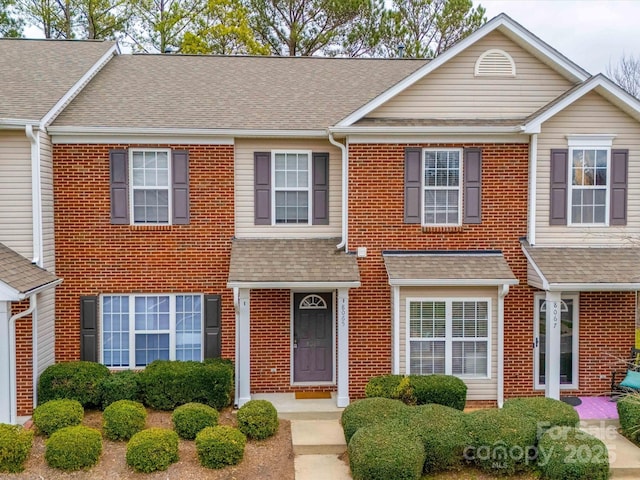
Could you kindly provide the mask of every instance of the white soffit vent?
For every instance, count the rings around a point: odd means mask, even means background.
[[[474,75],[477,76],[508,76],[512,77],[516,76],[516,67],[513,58],[505,51],[498,49],[490,49],[481,54],[477,61],[476,60]]]

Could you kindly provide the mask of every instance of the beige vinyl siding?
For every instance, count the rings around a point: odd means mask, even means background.
[[[55,359],[55,289],[51,288],[37,295],[38,308],[37,313],[37,374],[40,375],[45,368],[54,363]]]
[[[0,131],[0,241],[27,258],[32,258],[32,208],[31,185],[31,151],[30,144],[23,131]]]
[[[490,361],[490,379],[463,379],[468,388],[467,400],[497,400],[497,301],[497,288],[488,287],[402,287],[400,291],[400,326],[399,337],[400,343],[399,347],[400,353],[400,374],[408,374],[407,355],[407,298],[489,298],[491,302]]]
[[[280,140],[264,139],[235,139],[235,193],[236,237],[241,238],[282,238],[339,237],[341,233],[341,151],[327,141],[319,140],[294,140],[284,139]],[[330,156],[329,167],[329,225],[254,225],[254,152],[265,152],[274,150],[309,150],[313,152],[328,152]]]
[[[43,267],[55,274],[55,253],[54,230],[54,207],[53,184],[53,172],[52,147],[50,137],[44,133],[40,133],[41,178],[42,223],[43,247]]]
[[[640,240],[640,124],[595,92],[590,92],[570,106],[550,119],[542,125],[542,132],[538,135],[537,172],[536,244],[551,246],[563,245],[572,246],[628,246],[637,245]],[[550,191],[550,150],[556,148],[568,148],[567,136],[576,134],[615,134],[612,149],[629,149],[627,225],[611,227],[592,227],[549,225]]]
[[[413,85],[369,114],[368,117],[397,118],[523,118],[536,111],[572,86],[570,82],[499,32],[492,32],[483,39],[472,45]],[[474,76],[475,61],[488,49],[502,49],[513,58],[516,68],[516,77],[496,76]]]

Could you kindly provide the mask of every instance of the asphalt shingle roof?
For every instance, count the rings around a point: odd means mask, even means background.
[[[35,265],[29,260],[3,244],[0,243],[0,281],[6,284],[20,293],[26,293],[37,288],[56,281],[58,278],[53,274]]]

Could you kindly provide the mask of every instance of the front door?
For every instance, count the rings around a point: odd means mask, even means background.
[[[333,358],[332,293],[312,294],[305,294],[295,293],[294,298],[293,354],[293,382],[331,382],[333,378]]]

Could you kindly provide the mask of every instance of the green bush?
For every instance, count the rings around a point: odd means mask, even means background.
[[[538,447],[538,465],[543,478],[551,480],[607,480],[609,476],[609,464],[607,448],[603,442],[595,437],[574,427],[554,426],[542,435]]]
[[[102,438],[99,431],[85,426],[78,425],[63,428],[53,433],[50,438],[46,441],[45,452],[45,459],[50,467],[65,470],[72,471],[89,468],[97,464],[102,451]]]
[[[640,440],[640,394],[627,394],[618,400],[617,404],[617,408],[622,434],[637,444]]]
[[[197,453],[200,464],[205,467],[210,468],[222,468],[229,465],[236,465],[242,460],[246,443],[246,438],[243,433],[233,427],[220,425],[213,427],[206,427],[198,433],[195,439]]]
[[[470,441],[467,431],[466,416],[463,412],[443,405],[429,404],[414,407],[407,409],[407,426],[409,431],[414,432],[423,443],[425,455],[424,473],[432,473],[440,471],[458,469],[462,467],[464,450],[468,446]]]
[[[28,457],[31,450],[33,437],[33,432],[14,425],[0,424],[0,472],[18,473],[24,471],[24,465]]]
[[[52,400],[38,406],[34,411],[32,416],[33,422],[39,431],[45,435],[49,436],[58,430],[65,427],[79,425],[84,417],[84,410],[81,404],[77,400],[65,399],[59,400]]]
[[[535,460],[535,450],[537,430],[535,423],[531,421],[530,417],[515,414],[503,409],[488,409],[477,411],[467,414],[467,426],[470,436],[470,445],[465,449],[464,458],[473,461],[483,470],[497,474],[510,475],[529,469]]]
[[[102,379],[99,384],[100,397],[103,410],[115,401],[122,400],[140,401],[140,391],[139,372],[128,370],[121,371],[113,372],[109,376]]]
[[[517,416],[523,415],[528,417],[536,424],[539,438],[548,428],[554,426],[567,426],[574,427],[578,425],[579,421],[579,416],[575,409],[570,405],[562,401],[544,397],[530,397],[528,398],[516,398],[505,401],[503,408],[513,414]]]
[[[279,424],[277,412],[274,406],[269,402],[265,400],[251,400],[243,405],[237,412],[238,429],[249,438],[258,440],[265,439],[272,436],[277,432]]]
[[[115,441],[120,440],[128,440],[135,434],[144,429],[146,421],[147,413],[146,409],[141,403],[129,400],[120,400],[113,403],[106,408],[103,413],[103,427],[105,435],[108,439]]]
[[[233,365],[228,361],[210,361],[202,363],[191,361],[172,361],[156,360],[147,366],[144,371],[140,373],[140,382],[143,400],[146,405],[152,408],[162,410],[172,410],[181,405],[193,402],[203,403],[219,410],[231,404],[234,387],[233,383],[234,373]]]
[[[126,458],[127,464],[135,469],[136,471],[148,473],[155,471],[163,471],[168,469],[169,465],[179,460],[178,449],[179,439],[177,434],[172,430],[161,428],[150,428],[136,433],[129,441],[127,445]]]
[[[212,427],[217,425],[219,417],[218,411],[207,405],[196,403],[188,403],[175,409],[172,415],[172,420],[174,425],[174,429],[181,438],[192,440],[196,437],[197,433],[206,427]]]
[[[416,397],[408,377],[400,375],[389,374],[370,378],[365,387],[365,396],[368,398],[379,397],[399,400],[408,405],[416,405]]]
[[[99,384],[102,380],[110,375],[108,368],[98,363],[83,361],[75,361],[55,364],[47,367],[40,376],[38,385],[39,403],[44,403],[50,400],[59,399],[71,399],[79,401],[84,408],[97,408],[101,405]]]
[[[417,435],[409,430],[404,423],[397,420],[389,420],[360,428],[353,436],[348,445],[348,452],[350,467],[354,480],[417,480],[421,478],[425,457],[424,447]]]
[[[344,432],[346,442],[349,443],[356,431],[362,427],[377,423],[385,420],[399,417],[406,414],[408,407],[401,401],[388,398],[368,398],[356,401],[347,406],[343,411],[341,417],[341,421]]]
[[[408,405],[440,404],[460,410],[465,408],[467,388],[463,381],[454,376],[448,375],[432,374],[434,375],[412,375],[408,376],[396,375],[385,375],[371,378],[365,387],[365,397],[381,397],[401,400]]]

